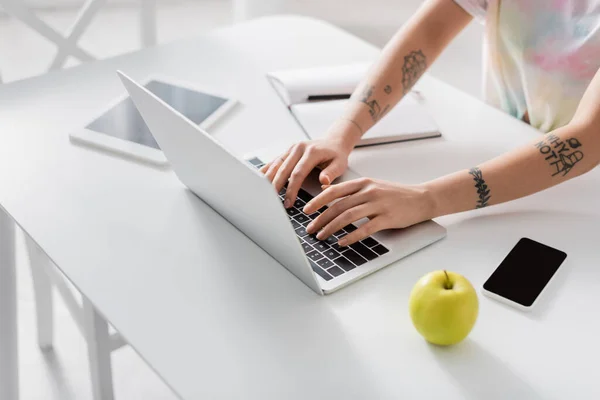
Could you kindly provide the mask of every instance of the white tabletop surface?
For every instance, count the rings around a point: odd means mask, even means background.
[[[330,25],[306,18],[276,17],[224,29],[209,35],[9,85],[0,89],[0,204],[24,228],[76,285],[183,399],[324,399],[341,398],[596,399],[600,398],[598,359],[600,352],[598,309],[600,302],[600,253],[598,249],[600,174],[598,170],[545,192],[505,205],[438,220],[448,228],[448,238],[332,295],[320,298],[227,222],[187,191],[171,172],[157,170],[70,144],[67,133],[80,127],[123,90],[114,72],[118,67],[139,80],[151,74],[164,74],[238,98],[244,104],[230,121],[217,128],[216,136],[239,154],[277,140],[292,142],[303,137],[263,77],[265,72],[276,69],[373,60],[379,52],[374,47]],[[524,314],[480,296],[480,317],[468,340],[452,348],[439,348],[427,344],[412,327],[408,314],[407,297],[416,280],[429,271],[445,268],[465,275],[478,289],[514,244],[525,235],[569,253],[559,279],[534,313]],[[425,78],[419,86],[445,137],[439,139],[361,149],[352,156],[351,166],[362,174],[409,183],[418,182],[476,164],[540,135],[533,129],[432,78]]]

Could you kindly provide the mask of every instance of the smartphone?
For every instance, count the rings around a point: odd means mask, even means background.
[[[551,281],[566,258],[567,254],[559,250],[527,238],[522,238],[501,263],[484,284],[482,290],[483,294],[491,298],[525,311],[531,310],[535,305],[541,294]]]

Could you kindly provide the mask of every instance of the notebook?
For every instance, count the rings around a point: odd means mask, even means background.
[[[275,90],[303,129],[309,138],[316,139],[324,137],[328,129],[343,112],[348,99],[368,71],[370,64],[365,63],[351,64],[280,71],[269,73],[267,77]],[[436,137],[441,136],[439,128],[425,107],[420,101],[420,97],[414,93],[410,93],[395,107],[364,135],[357,146],[363,146]]]

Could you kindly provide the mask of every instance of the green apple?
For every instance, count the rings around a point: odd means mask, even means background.
[[[469,281],[459,274],[445,271],[434,271],[422,277],[415,285],[410,295],[409,304],[410,315],[413,323],[418,332],[429,342],[438,345],[453,345],[463,340],[471,331],[476,321],[478,314],[478,298],[475,290]]]

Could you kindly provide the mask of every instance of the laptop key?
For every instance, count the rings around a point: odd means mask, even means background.
[[[311,259],[311,260],[316,261],[317,261],[323,258],[323,257],[320,253],[316,251],[313,251],[308,253],[305,255]]]
[[[322,253],[328,258],[332,260],[333,260],[339,257],[340,255],[340,253],[335,250],[331,248],[327,250]]]
[[[334,266],[330,268],[326,271],[329,273],[335,277],[336,277],[344,273],[344,271],[338,267],[336,266]]]
[[[329,244],[330,245],[336,244],[338,240],[335,236],[331,236],[326,239],[325,238],[325,242]]]
[[[322,278],[327,281],[331,280],[333,277],[330,275],[317,265],[311,262],[311,266],[314,272],[316,273]]]
[[[379,244],[376,240],[371,237],[367,237],[361,241],[364,245],[370,248],[371,248]]]
[[[308,235],[305,228],[303,227],[301,227],[295,230],[297,236],[302,237]]]
[[[315,212],[315,213],[309,215],[309,218],[312,220],[316,219],[320,214],[319,212]]]
[[[389,252],[389,250],[385,247],[382,245],[380,244],[376,246],[371,249],[376,252],[380,256],[385,254]]]
[[[286,209],[286,211],[290,216],[294,216],[300,213],[301,212],[297,209],[293,207]]]
[[[370,261],[378,257],[378,256],[379,255],[372,251],[363,244],[359,242],[355,242],[357,243],[352,244],[349,246],[357,252],[363,257]]]
[[[324,269],[330,268],[330,267],[334,266],[333,262],[330,260],[326,258],[323,258],[319,260],[316,263]]]
[[[314,249],[310,244],[309,244],[305,242],[302,242],[301,244],[305,253],[305,254],[310,252],[315,250]]]
[[[350,224],[345,227],[344,226],[344,230],[348,233],[350,233],[356,230],[358,228],[352,224]]]
[[[301,243],[301,244],[305,253],[308,253],[314,250],[314,248],[309,244],[305,242]]]
[[[321,252],[323,252],[329,249],[330,247],[327,243],[320,241],[313,245],[314,248]]]
[[[303,189],[300,189],[298,193],[298,198],[299,198],[305,202],[307,203],[308,202],[313,199],[313,196],[311,195]]]
[[[330,245],[332,249],[333,249],[337,251],[342,251],[346,249],[346,247],[341,247],[337,242],[335,243],[334,243]]]
[[[309,221],[309,217],[304,214],[301,213],[297,214],[294,217],[295,220],[300,223],[303,224],[308,221]]]
[[[286,188],[282,188],[279,192],[280,193],[278,193],[280,197],[284,198],[286,192]]]
[[[305,202],[300,199],[296,199],[294,203],[294,207],[295,207],[301,211],[305,204]]]
[[[307,236],[304,239],[306,242],[312,245],[313,245],[319,242],[319,240],[312,234]]]
[[[337,231],[332,234],[337,237],[342,236],[340,235],[344,235],[347,233],[342,229],[341,229]]]
[[[298,222],[293,219],[290,219],[290,223],[291,222],[293,228],[296,229],[300,227],[302,226],[298,223]]]
[[[318,211],[320,213],[326,212],[325,211],[329,208],[326,206],[321,207]]]
[[[342,252],[343,257],[344,256],[354,263],[357,266],[359,266],[367,262],[366,261],[366,260],[353,250],[352,249],[348,249]]]
[[[340,257],[336,259],[335,258],[334,262],[337,266],[341,267],[343,270],[347,272],[357,267],[347,259],[344,257]]]

